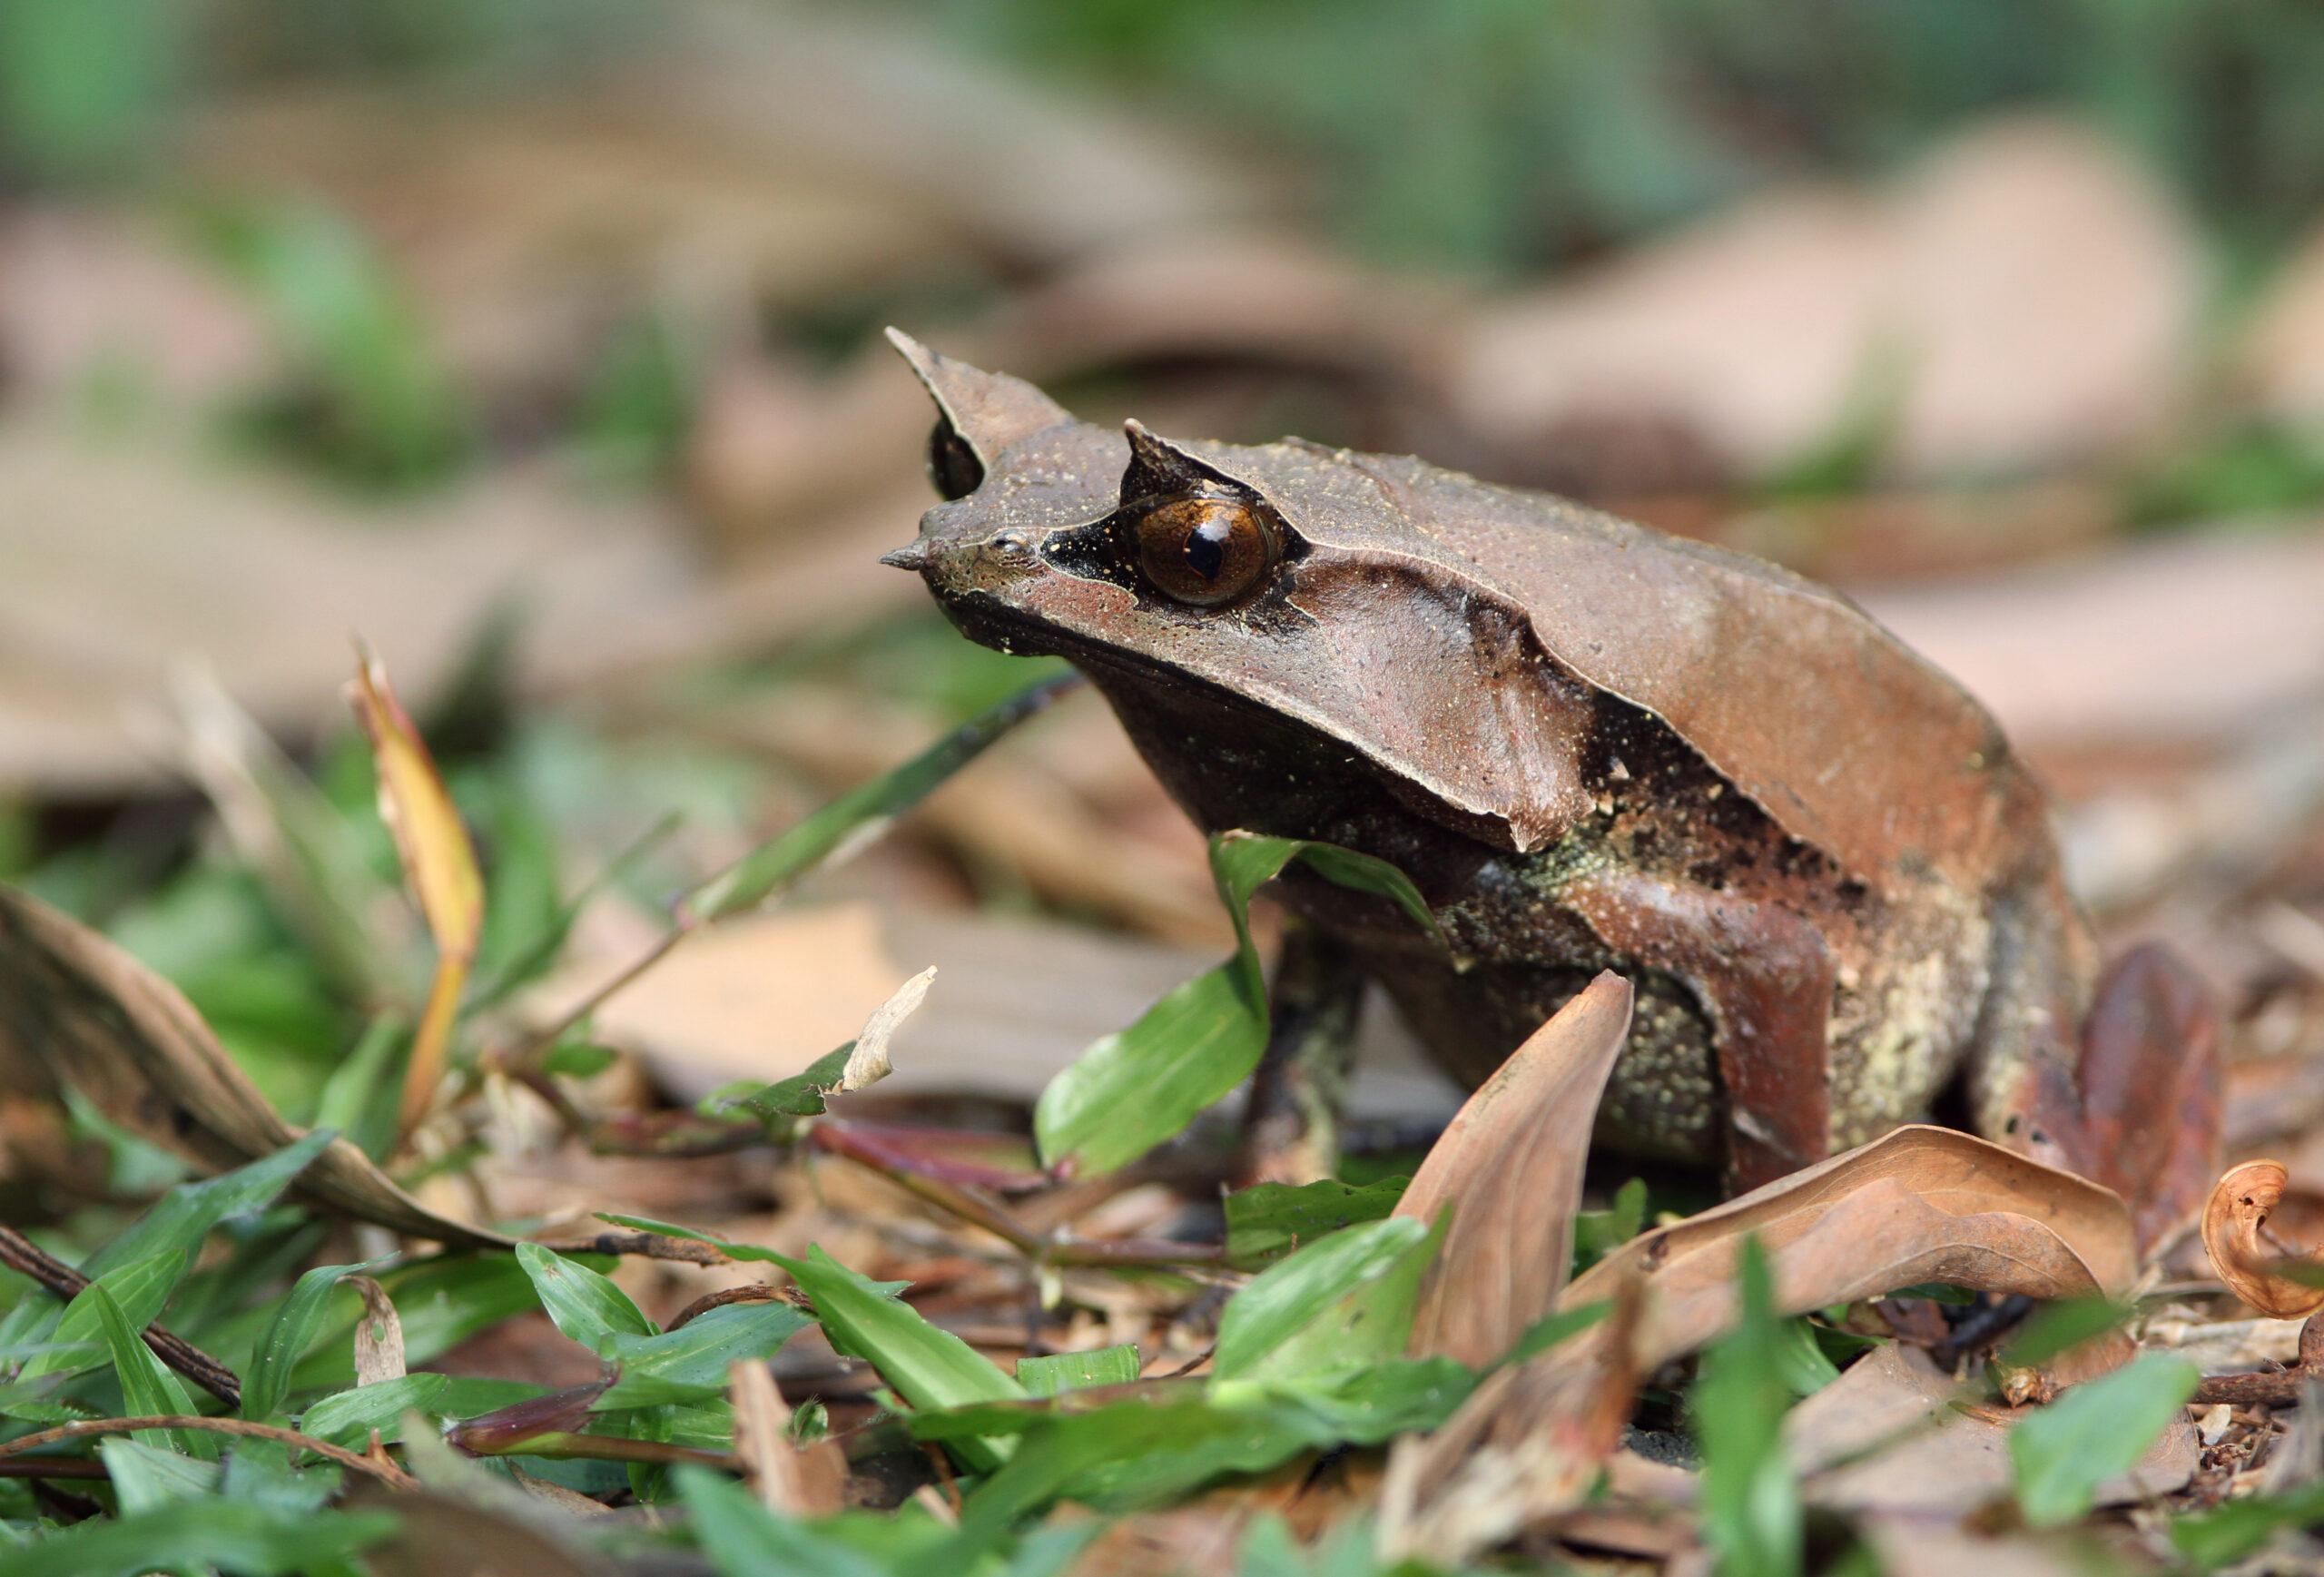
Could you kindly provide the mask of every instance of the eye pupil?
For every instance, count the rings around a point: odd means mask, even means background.
[[[1186,565],[1206,581],[1216,581],[1226,563],[1231,529],[1226,523],[1214,519],[1203,522],[1187,537],[1185,551]]]

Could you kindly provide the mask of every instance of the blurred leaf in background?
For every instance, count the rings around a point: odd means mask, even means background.
[[[0,131],[5,131],[7,163],[19,173],[54,182],[118,175],[131,166],[175,103],[187,58],[187,7],[163,0],[7,0],[0,5]]]

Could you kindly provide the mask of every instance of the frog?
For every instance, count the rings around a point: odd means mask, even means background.
[[[888,564],[917,573],[962,635],[1002,652],[1065,657],[1090,680],[1164,788],[1198,827],[1335,843],[1390,862],[1413,881],[1438,922],[1431,937],[1387,902],[1336,887],[1295,862],[1275,884],[1287,908],[1377,980],[1440,1068],[1473,1088],[1602,970],[1631,981],[1634,1016],[1598,1108],[1594,1142],[1613,1152],[1719,1170],[1732,1191],[1761,1186],[1945,1107],[1995,1143],[2142,1195],[2150,1236],[2198,1203],[2216,1167],[2220,1103],[2216,1017],[2186,966],[2150,947],[2103,972],[2091,927],[2068,889],[2046,793],[1983,705],[1840,593],[1759,558],[1645,527],[1560,497],[1490,484],[1423,461],[1290,439],[1252,447],[1082,422],[1030,382],[957,361],[890,331],[937,407],[927,464],[939,500]]]

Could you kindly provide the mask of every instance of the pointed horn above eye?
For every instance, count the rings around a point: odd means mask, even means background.
[[[1033,384],[1011,376],[986,372],[933,351],[892,326],[885,333],[927,389],[953,430],[971,448],[980,464],[990,467],[1005,448],[1027,437],[1074,419]]]
[[[1204,462],[1187,451],[1157,436],[1133,418],[1124,424],[1130,448],[1130,460],[1122,478],[1120,499],[1125,506],[1144,498],[1201,492],[1224,493],[1248,500],[1256,497],[1249,486]]]

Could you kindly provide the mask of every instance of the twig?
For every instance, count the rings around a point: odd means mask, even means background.
[[[100,1480],[110,1479],[109,1471],[101,1461],[77,1458],[65,1458],[53,1460],[0,1461],[0,1478]]]
[[[94,1435],[122,1434],[149,1430],[186,1429],[273,1440],[313,1453],[399,1489],[418,1489],[418,1480],[393,1464],[379,1464],[358,1454],[289,1428],[243,1420],[171,1414],[79,1421],[0,1444],[0,1458],[18,1457],[40,1446]]]
[[[231,1407],[240,1408],[241,1397],[239,1378],[231,1369],[155,1322],[147,1326],[141,1334],[148,1347],[165,1364]],[[0,1226],[0,1263],[36,1281],[57,1296],[69,1301],[88,1286],[89,1278],[74,1267],[49,1255],[15,1228]]]
[[[2204,1377],[2199,1384],[2191,1404],[2201,1406],[2216,1405],[2286,1406],[2298,1403],[2303,1379],[2324,1374],[2324,1315],[2312,1316],[2301,1326],[2298,1356],[2293,1366],[2272,1372]]]
[[[494,1067],[513,1075],[530,1070],[533,1063],[557,1041],[563,1035],[663,959],[700,925],[679,923],[657,940],[646,951],[546,1027],[508,1050],[493,1053],[489,1060]]]
[[[960,1187],[891,1165],[876,1156],[848,1149],[834,1151],[873,1170],[912,1195],[1000,1237],[1019,1253],[1040,1263],[1064,1267],[1130,1268],[1215,1263],[1223,1257],[1223,1246],[1137,1240],[1054,1240],[1038,1233],[997,1205]]]
[[[743,1467],[734,1454],[710,1451],[658,1442],[582,1434],[553,1432],[525,1437],[499,1450],[479,1451],[466,1445],[461,1448],[475,1455],[517,1454],[559,1459],[581,1458],[670,1465],[689,1464],[708,1466],[740,1475]]]
[[[715,1308],[734,1304],[780,1301],[787,1301],[786,1290],[764,1284],[746,1284],[705,1294],[684,1307],[664,1326],[665,1334],[677,1329]]]
[[[608,1231],[588,1237],[538,1245],[560,1255],[595,1254],[637,1257],[708,1266],[729,1264],[729,1257],[714,1244],[642,1231]]]

